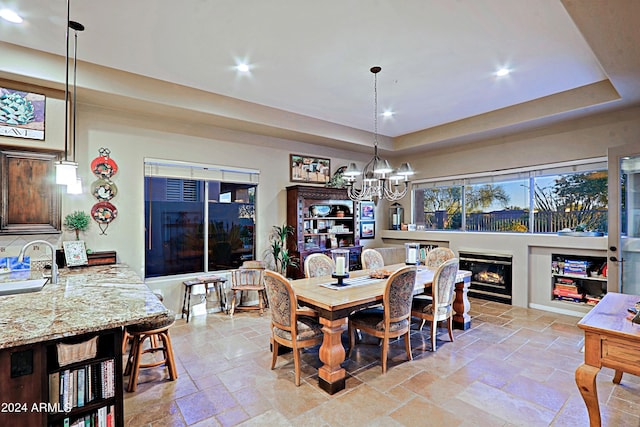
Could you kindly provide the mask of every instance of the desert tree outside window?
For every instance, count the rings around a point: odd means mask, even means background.
[[[607,232],[608,191],[607,184],[607,163],[602,159],[588,159],[583,161],[471,175],[439,178],[413,183],[413,207],[414,223],[424,225],[426,230],[448,230],[484,232],[553,233],[568,229]]]

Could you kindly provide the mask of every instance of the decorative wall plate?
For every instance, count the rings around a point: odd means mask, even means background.
[[[91,188],[93,196],[100,201],[109,201],[114,198],[117,194],[117,187],[114,183],[109,180],[103,179],[99,179],[92,183]]]
[[[323,217],[329,215],[329,214],[331,210],[331,206],[329,205],[312,205],[309,209],[309,213],[311,217]]]
[[[108,179],[115,175],[118,169],[118,167],[115,161],[109,157],[99,156],[92,161],[91,166],[92,171],[96,177],[104,179]]]
[[[115,206],[108,202],[104,201],[96,203],[92,208],[91,213],[93,219],[98,223],[107,224],[113,221],[117,216],[117,210]]]
[[[117,216],[117,210],[115,206],[109,202],[105,201],[97,202],[92,208],[91,213],[92,218],[97,222],[100,229],[102,235],[106,234],[106,230],[108,226]]]

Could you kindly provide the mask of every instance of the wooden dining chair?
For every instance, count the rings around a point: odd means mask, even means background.
[[[380,268],[384,267],[384,261],[383,257],[377,250],[368,248],[362,251],[361,256],[361,263],[363,269],[373,269]]]
[[[422,319],[421,330],[427,320],[431,322],[430,338],[431,340],[431,351],[436,351],[436,336],[438,323],[446,320],[450,341],[454,341],[452,330],[453,310],[452,306],[455,296],[455,285],[459,264],[458,258],[453,258],[440,265],[434,274],[432,285],[432,294],[430,299],[420,298],[414,298],[411,313],[412,316]]]
[[[335,269],[335,264],[332,258],[322,253],[314,253],[306,257],[304,261],[304,273],[306,278],[314,277],[327,276],[331,276]]]
[[[406,352],[409,360],[412,360],[410,338],[411,303],[416,279],[416,268],[412,266],[407,266],[396,271],[388,278],[383,296],[383,309],[363,310],[351,314],[348,319],[348,330],[350,342],[349,353],[350,358],[355,346],[356,336],[356,330],[363,332],[378,338],[382,339],[381,352],[382,372],[387,373],[387,357],[390,339],[404,336]]]
[[[323,337],[322,326],[318,321],[317,317],[310,317],[307,310],[299,310],[297,306],[297,299],[294,291],[288,279],[276,272],[268,270],[265,274],[265,288],[271,304],[271,326],[272,360],[271,369],[274,370],[280,344],[293,350],[295,381],[296,386],[300,386],[300,364],[301,352],[303,348],[315,346],[321,344]]]
[[[264,312],[264,307],[268,305],[267,299],[264,286],[264,270],[260,268],[240,268],[231,272],[232,282],[231,290],[233,294],[229,313],[232,317],[237,309],[248,310],[259,310],[262,316]],[[242,292],[256,291],[258,294],[258,305],[241,305]]]

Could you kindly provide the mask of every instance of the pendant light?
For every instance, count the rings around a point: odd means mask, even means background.
[[[377,88],[377,74],[381,71],[381,67],[375,66],[369,70],[374,74],[374,157],[360,170],[355,163],[350,163],[344,173],[349,199],[356,201],[372,201],[376,203],[380,199],[385,199],[391,201],[397,201],[406,195],[409,185],[409,176],[415,174],[409,163],[403,163],[397,170],[392,168],[387,160],[380,158],[378,154],[378,121]],[[360,187],[356,187],[356,181],[361,177]]]
[[[56,184],[66,185],[75,184],[77,177],[77,163],[68,159],[69,125],[69,48],[70,7],[70,0],[67,0],[67,14],[66,37],[66,59],[65,63],[66,67],[65,76],[65,101],[64,105],[65,113],[64,148],[65,146],[64,159],[55,163],[56,173]]]
[[[73,100],[72,121],[73,161],[76,165],[77,169],[76,154],[76,127],[77,89],[77,46],[78,32],[84,31],[85,26],[75,21],[69,21],[69,28],[74,29],[74,40],[73,83]],[[76,179],[71,184],[67,184],[67,194],[82,194],[82,183],[81,178],[76,175]]]

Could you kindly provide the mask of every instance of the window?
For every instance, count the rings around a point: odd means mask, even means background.
[[[479,178],[470,182],[465,188],[465,230],[470,231],[515,232],[528,232],[529,202],[529,178],[512,177],[502,179],[493,179],[489,182],[484,178]]]
[[[413,183],[414,222],[428,230],[452,230],[508,232],[556,233],[566,228],[607,231],[607,163],[599,160],[499,172]]]
[[[189,165],[164,161],[146,160],[145,165],[145,228],[146,232],[145,277],[154,277],[190,273],[197,273],[237,268],[243,261],[255,259],[255,205],[258,171],[226,168],[207,165]]]

